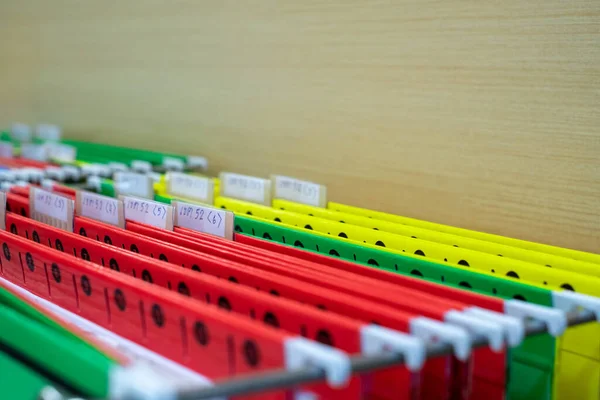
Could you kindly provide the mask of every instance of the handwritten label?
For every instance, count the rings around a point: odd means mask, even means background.
[[[11,143],[5,142],[0,142],[0,157],[7,158],[13,158],[13,146]]]
[[[45,145],[37,144],[25,143],[21,145],[21,155],[23,158],[40,161],[48,161],[48,149]]]
[[[166,174],[167,188],[167,193],[173,196],[189,199],[205,203],[212,204],[214,196],[214,182],[211,178],[190,175],[176,172],[170,172]]]
[[[274,188],[274,197],[277,198],[304,204],[319,207],[326,207],[326,187],[321,185],[306,181],[299,180],[294,178],[284,176],[274,175],[271,177]]]
[[[57,143],[48,143],[46,144],[48,156],[52,159],[63,161],[69,161],[67,162],[75,161],[77,152],[75,147],[68,145],[61,144]]]
[[[234,213],[216,208],[182,202],[180,201],[172,201],[175,208],[175,226],[181,227],[233,240]]]
[[[162,203],[134,197],[123,196],[124,213],[125,219],[149,225],[164,229],[173,230],[173,206]]]
[[[41,189],[34,187],[30,187],[30,203],[31,217],[35,220],[69,231],[73,231],[73,226],[74,204],[73,200],[61,195],[57,194]]]
[[[270,206],[271,204],[271,181],[266,179],[232,173],[220,173],[220,194],[225,197],[229,197]]]
[[[6,194],[4,191],[0,191],[0,229],[4,231],[5,230],[6,216]]]
[[[76,214],[82,216],[87,217],[92,219],[124,228],[123,202],[121,200],[85,191],[78,191],[76,194]]]
[[[152,198],[154,194],[152,178],[146,175],[129,172],[118,172],[114,175],[115,189],[117,195],[129,195],[146,198]]]

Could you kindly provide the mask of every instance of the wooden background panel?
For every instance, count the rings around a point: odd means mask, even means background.
[[[364,1],[354,0],[158,1],[7,0],[0,2],[0,123],[50,121],[62,125],[70,137],[208,156],[214,173],[223,170],[266,176],[273,172],[297,176],[329,185],[330,199],[464,227],[596,252],[600,238],[600,1],[518,0],[499,1],[431,0]]]

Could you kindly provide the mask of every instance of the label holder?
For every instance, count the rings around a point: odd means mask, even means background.
[[[173,200],[172,203],[175,211],[174,216],[174,226],[185,228],[204,233],[228,239],[233,241],[234,223],[234,215],[232,212],[212,207]],[[220,222],[219,225],[210,221]]]
[[[223,196],[264,205],[270,207],[272,203],[272,198],[271,181],[267,179],[234,173],[223,172],[219,175],[220,181],[220,194]]]
[[[68,197],[38,188],[34,187],[30,187],[30,192],[29,201],[31,218],[35,220],[55,227],[66,231],[73,232],[74,212],[74,201]]]
[[[149,199],[153,197],[154,191],[152,178],[147,175],[131,172],[117,172],[114,176],[114,183],[115,193],[117,197],[122,196],[131,196]]]
[[[290,201],[316,207],[325,208],[327,204],[327,187],[313,182],[301,180],[287,176],[277,175],[271,175],[271,178],[273,190],[273,198]]]
[[[167,193],[172,196],[187,200],[209,204],[214,204],[214,180],[208,177],[198,176],[177,172],[168,172],[166,175],[166,183]]]
[[[174,226],[173,211],[173,207],[170,205],[154,201],[139,197],[129,196],[119,196],[119,198],[123,203],[123,207],[124,217],[126,221],[129,220],[140,223],[172,231]]]
[[[76,193],[75,212],[77,216],[81,216],[93,219],[105,223],[117,226],[124,229],[125,225],[124,208],[122,200],[86,191],[77,191]]]

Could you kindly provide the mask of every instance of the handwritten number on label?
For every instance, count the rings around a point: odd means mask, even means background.
[[[46,205],[57,209],[61,211],[65,210],[66,204],[65,199],[57,196],[52,196],[51,194],[42,192],[37,192],[37,200],[42,203]]]

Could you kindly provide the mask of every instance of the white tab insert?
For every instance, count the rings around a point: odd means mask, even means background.
[[[146,175],[129,172],[117,172],[114,177],[115,187],[115,191],[117,195],[130,195],[145,198],[153,198],[154,194],[152,179]]]
[[[177,226],[233,240],[234,215],[232,212],[216,208],[176,201],[171,201],[175,209],[174,225]]]
[[[14,158],[13,149],[14,151],[13,146],[11,143],[7,142],[0,142],[0,157],[7,158]]]
[[[166,170],[173,171],[184,171],[185,167],[185,164],[183,160],[178,158],[172,157],[163,157],[163,166]]]
[[[48,161],[48,149],[45,145],[39,144],[25,143],[21,145],[21,157],[28,159],[39,161]]]
[[[60,127],[55,125],[49,124],[39,124],[36,128],[36,136],[41,139],[48,141],[54,141],[56,142],[61,140],[62,136],[62,131]]]
[[[112,172],[127,171],[129,170],[128,166],[126,164],[118,162],[109,162],[108,165]]]
[[[48,153],[49,158],[61,161],[70,162],[75,161],[77,152],[76,148],[72,146],[58,143],[47,143],[46,145]]]
[[[86,191],[77,191],[76,196],[76,213],[81,216],[124,228],[125,226],[124,222],[123,203],[121,200],[101,195]]]
[[[16,140],[22,142],[27,142],[31,141],[32,136],[31,127],[28,125],[21,123],[14,123],[11,127],[11,136]]]
[[[426,350],[425,343],[422,339],[403,333],[383,327],[375,325],[366,325],[361,328],[360,334],[361,338],[361,354],[369,356],[390,352],[400,354],[404,357],[405,364],[409,370],[414,371],[420,370],[426,358]]]
[[[567,326],[567,320],[566,313],[561,310],[524,302],[519,300],[507,300],[504,303],[506,313],[513,316],[523,319],[529,319],[543,321],[546,325],[549,333],[553,336],[561,336]]]
[[[143,173],[147,173],[152,171],[152,164],[149,162],[141,160],[135,160],[131,162],[131,169],[137,172]]]
[[[266,179],[238,174],[224,172],[220,174],[220,194],[225,197],[229,197],[237,199],[256,203],[269,206],[271,205],[271,181]]]
[[[169,230],[173,230],[173,206],[162,203],[135,197],[123,196],[124,215],[125,219]]]
[[[206,158],[205,157],[197,156],[188,156],[187,159],[187,166],[192,169],[199,169],[205,172],[208,168],[208,162]]]
[[[168,172],[166,175],[166,179],[167,193],[173,196],[201,202],[209,204],[213,204],[214,196],[214,180],[208,177],[196,176],[178,172]]]
[[[471,353],[472,345],[472,339],[468,332],[462,328],[457,327],[424,317],[417,317],[410,320],[410,328],[411,334],[421,338],[427,342],[440,342],[450,344],[452,347],[455,355],[459,360],[464,361],[468,359]]]
[[[349,379],[351,375],[351,367],[350,360],[347,355],[343,352],[334,348],[300,337],[294,337],[285,340],[284,345],[285,359],[286,369],[293,370],[315,367],[323,369],[325,371],[328,384],[333,387],[339,387],[344,385]]]
[[[72,232],[73,230],[74,201],[64,196],[34,187],[30,187],[30,195],[29,199],[30,205],[30,210],[32,219],[45,223],[58,228]]]
[[[326,207],[326,187],[322,185],[285,176],[273,175],[271,179],[273,183],[274,198],[276,198],[313,206],[320,207]]]

